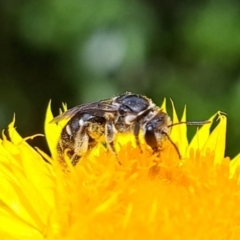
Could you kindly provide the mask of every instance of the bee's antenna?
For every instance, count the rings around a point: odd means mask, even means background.
[[[166,132],[162,132],[162,135],[163,133],[174,147],[179,157],[180,160],[182,157],[179,150],[177,146]]]
[[[197,126],[207,124],[212,122],[208,120],[204,121],[185,121],[174,123],[167,126],[170,127],[181,124],[191,125],[195,125]],[[162,132],[162,134],[164,134],[171,143],[175,149],[180,159],[182,158],[182,157],[179,150],[177,146],[173,141],[169,135],[166,132]]]
[[[179,122],[168,125],[168,127],[170,127],[181,124],[192,125],[200,126],[206,124],[211,123],[211,121],[207,120],[203,121],[187,121]]]

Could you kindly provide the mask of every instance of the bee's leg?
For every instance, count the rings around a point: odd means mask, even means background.
[[[136,143],[140,150],[142,153],[142,151],[139,139],[140,125],[139,121],[138,123],[137,121],[134,125],[134,127],[133,131]]]
[[[115,135],[115,131],[114,127],[113,122],[109,121],[107,123],[106,121],[105,128],[105,134],[106,142],[109,148],[115,155],[119,164],[121,165],[121,163],[118,158],[116,150],[114,144]]]
[[[67,129],[66,131],[67,127],[65,127],[62,132],[61,135],[60,139],[57,145],[58,160],[61,165],[65,168],[67,167],[66,161],[65,158],[66,154],[69,158],[72,158],[72,156],[74,153],[74,139]]]
[[[66,163],[64,159],[64,151],[65,143],[64,139],[60,139],[57,145],[58,160],[60,164],[64,167],[66,167]]]
[[[89,147],[89,136],[86,130],[87,129],[87,125],[81,127],[80,128],[76,135],[74,144],[73,149],[74,149],[74,153],[71,158],[73,166],[74,165],[76,165],[80,159],[82,155],[83,155],[88,151]]]

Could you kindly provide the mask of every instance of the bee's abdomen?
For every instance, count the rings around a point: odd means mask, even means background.
[[[75,165],[86,152],[97,144],[99,138],[104,135],[104,131],[105,121],[104,117],[94,116],[95,115],[84,113],[86,114],[78,114],[71,119],[65,126],[62,131],[60,139],[57,146],[58,155],[59,153],[60,162],[64,162],[64,155],[66,154],[70,159],[72,164]]]

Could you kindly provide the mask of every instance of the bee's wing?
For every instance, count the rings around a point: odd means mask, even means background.
[[[54,123],[56,123],[62,120],[69,119],[74,116],[78,113],[83,113],[96,112],[94,111],[101,113],[100,115],[106,112],[115,112],[119,109],[116,106],[112,105],[111,104],[110,100],[105,100],[101,101],[95,102],[79,105],[70,109],[54,118],[50,123],[56,122]]]

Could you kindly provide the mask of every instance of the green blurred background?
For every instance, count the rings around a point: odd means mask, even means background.
[[[178,113],[181,113],[185,104],[187,105],[189,120],[204,120],[219,110],[226,112],[228,117],[227,155],[234,156],[240,151],[239,143],[240,131],[239,123],[240,115],[239,107],[240,97],[240,2],[232,0],[221,1],[201,0],[194,1],[162,0],[45,0],[38,1],[24,0],[1,0],[0,5],[0,44],[1,48],[0,59],[0,129],[6,128],[15,113],[17,118],[17,130],[24,136],[43,132],[43,123],[46,109],[49,99],[53,99],[53,108],[56,115],[62,102],[67,102],[69,107],[85,102],[107,98],[126,91],[131,91],[149,96],[159,105],[165,97],[174,99]],[[39,139],[32,143],[45,147],[43,140]]]

